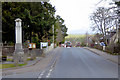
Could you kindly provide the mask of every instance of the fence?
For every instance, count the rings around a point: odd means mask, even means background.
[[[105,51],[111,53],[120,53],[120,45],[110,45],[112,46],[107,46],[105,47]],[[103,46],[97,45],[95,45],[94,48],[101,50],[103,50]]]

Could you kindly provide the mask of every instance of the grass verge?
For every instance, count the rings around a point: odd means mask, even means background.
[[[17,67],[13,64],[0,64],[0,69],[10,68],[15,67]],[[17,66],[23,66],[27,64],[25,64],[20,64]]]

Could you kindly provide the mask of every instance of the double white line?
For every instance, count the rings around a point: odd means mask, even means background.
[[[42,78],[43,74],[44,76],[45,71],[43,71],[39,76],[38,78]]]
[[[49,78],[51,74],[51,72],[52,72],[57,59],[55,59],[53,63],[50,67],[50,69],[46,77],[47,78]],[[45,72],[48,70],[44,71],[40,74],[38,78],[42,78],[42,77],[45,73]]]

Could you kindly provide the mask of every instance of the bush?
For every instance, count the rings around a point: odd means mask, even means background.
[[[83,47],[87,45],[85,43],[81,43],[82,48]]]
[[[36,48],[40,48],[40,42],[37,42],[36,44]]]
[[[14,43],[12,42],[8,42],[8,46],[14,46]]]

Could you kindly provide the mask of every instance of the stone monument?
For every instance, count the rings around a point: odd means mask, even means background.
[[[16,41],[15,45],[14,58],[14,62],[17,67],[19,63],[20,62],[25,62],[24,57],[25,56],[24,53],[22,45],[22,28],[21,24],[22,20],[19,18],[18,17],[15,21],[15,41]]]

